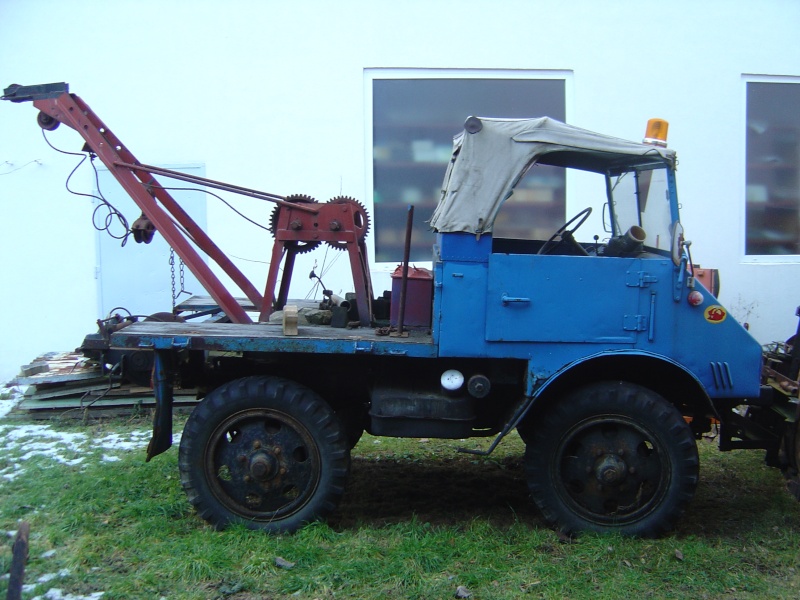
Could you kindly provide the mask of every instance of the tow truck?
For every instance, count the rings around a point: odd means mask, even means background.
[[[798,498],[798,348],[792,342],[766,352],[695,274],[680,216],[676,180],[677,153],[666,145],[667,122],[652,119],[642,144],[596,133],[548,118],[512,119],[469,117],[454,141],[437,206],[428,223],[435,232],[430,285],[409,293],[407,252],[397,297],[392,292],[389,327],[381,317],[388,299],[374,297],[365,239],[371,222],[364,206],[352,197],[335,197],[323,204],[305,195],[276,195],[143,164],[65,83],[6,87],[3,100],[34,103],[39,126],[51,132],[63,123],[84,138],[84,151],[101,160],[143,212],[130,229],[139,243],[161,234],[210,294],[191,300],[189,312],[144,320],[113,316],[83,343],[85,351],[120,372],[152,379],[156,403],[147,461],[171,447],[174,387],[195,387],[202,398],[186,421],[179,449],[180,480],[198,515],[220,529],[234,523],[269,532],[291,532],[334,511],[347,486],[351,450],[362,435],[458,439],[491,438],[487,449],[463,448],[466,452],[487,456],[514,430],[525,443],[525,474],[532,498],[550,525],[564,532],[596,531],[655,537],[673,529],[694,495],[699,479],[698,438],[717,427],[720,450],[765,448],[768,464],[781,468]],[[177,203],[157,178],[172,178],[276,203],[269,227],[274,237],[268,277],[261,293]],[[604,199],[602,229],[582,243],[575,235],[593,211],[588,205],[545,239],[512,239],[493,234],[495,219],[524,175],[542,165],[596,173]],[[323,304],[333,325],[311,325],[297,320],[298,304],[288,298],[295,257],[324,243],[349,255],[354,292],[343,299],[329,294]],[[245,296],[233,296],[200,256],[214,260]],[[406,328],[403,321],[407,305],[428,308],[427,322]]]

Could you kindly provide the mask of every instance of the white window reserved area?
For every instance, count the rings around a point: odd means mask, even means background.
[[[367,97],[372,109],[371,127],[373,208],[376,263],[397,263],[402,260],[408,207],[414,205],[414,220],[410,259],[419,262],[431,260],[434,235],[427,223],[439,198],[447,164],[451,156],[453,137],[461,131],[468,116],[526,118],[546,116],[565,121],[566,74],[558,72],[401,70],[375,69],[366,72]],[[562,170],[540,166],[520,184],[495,223],[494,236],[530,239],[548,235],[564,222],[565,214],[565,178]],[[512,205],[519,205],[536,218],[516,219]],[[529,204],[536,204],[535,214],[530,209]]]
[[[746,143],[746,230],[745,254],[749,256],[800,255],[800,80],[780,81],[747,81],[746,86],[746,118],[747,122]]]

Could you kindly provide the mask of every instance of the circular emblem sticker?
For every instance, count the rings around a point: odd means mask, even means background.
[[[718,305],[712,305],[705,309],[704,313],[704,317],[708,322],[713,323],[720,323],[724,321],[727,316],[727,312],[722,306]]]

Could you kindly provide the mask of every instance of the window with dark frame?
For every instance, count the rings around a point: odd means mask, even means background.
[[[565,79],[436,78],[380,79],[372,80],[373,116],[373,182],[375,253],[377,262],[397,262],[402,261],[408,205],[415,206],[410,258],[414,261],[431,261],[434,234],[427,223],[439,198],[446,167],[451,156],[453,136],[461,131],[467,116],[525,118],[546,116],[565,121]],[[493,234],[497,237],[528,239],[546,238],[564,222],[566,184],[563,169],[538,166],[531,169],[498,214]]]
[[[747,82],[746,183],[746,255],[800,255],[800,83],[764,82]]]

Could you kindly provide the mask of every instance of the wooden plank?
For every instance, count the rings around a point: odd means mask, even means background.
[[[29,523],[25,522],[21,522],[12,547],[12,560],[9,577],[9,581],[6,598],[8,600],[21,600],[25,566],[28,558],[28,541],[30,529]]]
[[[46,367],[42,372],[34,374],[30,372],[26,373],[24,367],[22,373],[10,383],[14,385],[35,385],[49,383],[58,383],[71,381],[88,380],[104,376],[102,370],[98,364],[90,361],[79,352],[51,352],[36,358],[32,364],[42,364]]]
[[[99,398],[66,398],[54,399],[43,402],[24,400],[17,405],[17,409],[36,412],[56,410],[91,408],[95,409],[106,408],[134,408],[142,406],[148,407],[155,406],[155,399],[152,394],[148,396],[105,397]],[[194,405],[200,401],[194,396],[188,395],[176,395],[173,400],[174,405]]]
[[[163,323],[141,322],[131,325],[111,335],[111,347],[123,349],[180,349],[223,352],[239,352],[301,354],[328,354],[349,355],[362,354],[433,358],[438,355],[438,349],[428,332],[410,331],[409,338],[382,336],[373,328],[342,329],[325,326],[299,326],[297,336],[283,336],[282,324]]]
[[[49,388],[42,390],[37,389],[33,394],[25,394],[25,399],[33,401],[39,401],[68,396],[80,396],[90,392],[96,392],[108,389],[108,382],[91,385],[86,385],[78,387]],[[120,384],[116,384],[117,389]]]
[[[163,338],[197,337],[208,338],[277,339],[283,339],[282,323],[237,324],[229,323],[187,323],[137,322],[113,334],[111,343],[128,336],[153,336]],[[428,344],[432,342],[430,333],[411,330],[409,338],[391,338],[379,335],[373,328],[344,329],[327,326],[317,326],[307,325],[299,327],[297,339],[318,340],[363,341],[373,341],[385,343]]]
[[[175,309],[179,312],[195,312],[220,308],[211,296],[203,295],[195,295],[177,305]],[[245,311],[256,312],[257,310],[253,304],[249,299],[241,297],[234,297],[236,301]],[[320,302],[317,300],[292,300],[292,303],[302,307],[313,307],[317,308]]]
[[[196,295],[182,302],[176,306],[176,310],[180,312],[187,312],[202,311],[220,307],[211,296],[203,295]],[[243,308],[247,311],[256,311],[256,307],[248,298],[236,297],[233,299]]]
[[[46,362],[35,362],[30,364],[21,366],[20,369],[21,374],[25,377],[33,376],[39,374],[46,372],[50,369],[49,368]]]
[[[298,309],[296,305],[286,305],[283,310],[283,334],[287,336],[294,336],[298,335]]]
[[[87,381],[104,377],[98,366],[94,372],[80,372],[65,374],[44,374],[36,376],[26,377],[17,377],[14,381],[14,385],[30,385],[53,384],[68,382]]]

